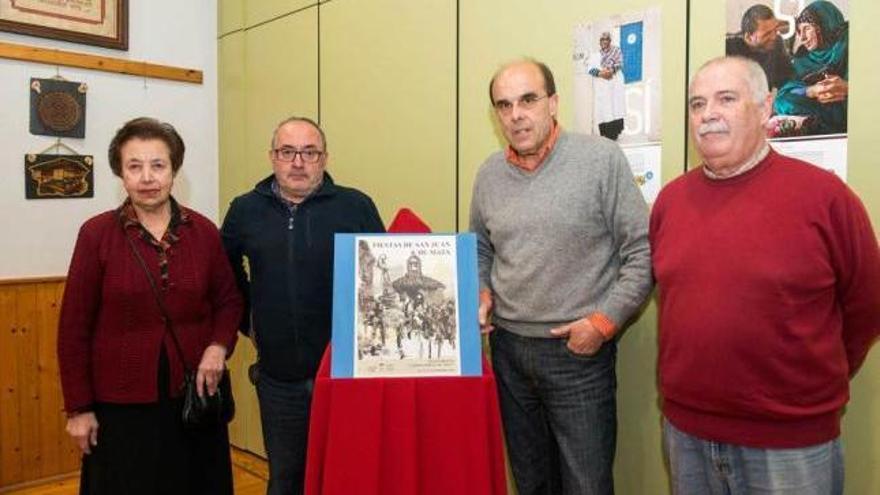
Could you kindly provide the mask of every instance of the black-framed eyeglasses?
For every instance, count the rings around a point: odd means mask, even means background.
[[[297,149],[290,147],[271,149],[274,159],[286,162],[294,162],[298,154],[304,163],[314,163],[318,162],[325,152],[320,150],[312,149],[297,150]]]
[[[494,102],[494,107],[497,112],[502,115],[507,115],[512,111],[515,105],[524,110],[530,110],[534,108],[540,100],[550,97],[547,95],[539,95],[532,93],[528,93],[511,102],[507,100],[498,100]]]

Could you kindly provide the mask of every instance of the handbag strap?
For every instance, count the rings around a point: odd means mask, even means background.
[[[180,345],[172,325],[172,322],[155,281],[142,256],[129,236],[123,225],[123,235],[127,241],[131,250],[147,277],[153,294],[162,314],[166,329],[170,333],[173,342],[182,364],[186,372],[192,371],[187,365]],[[122,222],[122,218],[120,214],[120,223]]]

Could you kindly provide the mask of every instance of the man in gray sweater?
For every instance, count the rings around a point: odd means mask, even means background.
[[[480,168],[473,188],[470,227],[477,235],[480,278],[480,322],[483,332],[491,332],[490,341],[511,465],[519,494],[613,494],[612,468],[616,442],[616,417],[615,336],[647,298],[652,284],[647,227],[647,208],[620,148],[608,139],[565,133],[556,122],[558,99],[551,71],[540,62],[525,59],[501,67],[490,83],[490,99],[509,147],[490,156]]]

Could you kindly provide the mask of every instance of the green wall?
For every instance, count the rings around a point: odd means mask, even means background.
[[[681,173],[685,165],[685,92],[687,72],[723,51],[724,0],[690,1],[691,23],[687,22],[687,1],[620,0],[613,2],[498,0],[286,0],[221,0],[219,21],[220,169],[220,210],[271,170],[266,155],[272,126],[290,113],[318,118],[327,132],[330,155],[328,169],[338,182],[360,188],[373,196],[387,224],[399,207],[412,207],[437,231],[466,230],[473,175],[487,155],[503,146],[487,97],[488,80],[501,63],[520,56],[532,56],[548,63],[557,77],[563,127],[572,125],[571,43],[575,24],[660,5],[662,18],[663,178],[665,183]],[[668,494],[668,482],[660,447],[660,421],[656,383],[656,308],[652,302],[621,339],[618,369],[619,425],[616,486],[620,494]],[[849,182],[865,201],[876,227],[880,213],[880,174],[868,157],[877,148],[871,145],[871,116],[880,112],[880,70],[871,61],[870,48],[880,43],[880,32],[857,20],[851,31],[851,85]],[[852,399],[844,418],[847,463],[847,494],[880,493],[880,480],[873,469],[880,464],[880,374],[880,359],[876,350],[853,383]],[[261,453],[257,412],[248,385],[238,381],[236,390],[245,403],[232,431],[233,443]],[[850,19],[872,19],[880,16],[880,4],[852,1]],[[231,366],[243,370],[253,353],[245,342]]]
[[[876,2],[850,1],[847,19],[851,20],[850,39],[850,77],[848,167],[847,181],[863,201],[871,217],[875,232],[880,232],[880,171],[877,165],[876,115],[880,112],[880,96],[876,90],[880,85],[880,72],[874,47],[880,45],[880,33],[872,22],[880,13],[880,5]],[[846,493],[855,495],[880,493],[880,475],[877,468],[880,464],[880,346],[876,346],[851,384],[851,400],[845,411],[842,436],[845,448],[846,476]],[[691,18],[690,67],[691,73],[708,59],[724,53],[723,39],[717,35],[725,30],[725,1],[691,1]]]
[[[368,191],[375,200],[387,224],[399,207],[408,206],[425,218],[435,231],[455,231],[455,31],[455,3],[446,1],[342,0],[329,2],[321,7],[321,122],[331,142],[330,169],[335,178]]]

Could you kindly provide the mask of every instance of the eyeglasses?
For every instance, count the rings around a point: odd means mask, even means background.
[[[515,105],[524,110],[530,110],[534,108],[540,100],[550,97],[547,94],[540,96],[533,93],[528,93],[511,102],[507,100],[498,100],[494,102],[494,107],[497,113],[501,115],[508,115],[513,109]]]
[[[298,154],[304,163],[314,163],[318,162],[325,152],[320,150],[310,149],[299,150],[289,147],[284,147],[271,150],[275,159],[280,161],[289,162],[294,162]]]

